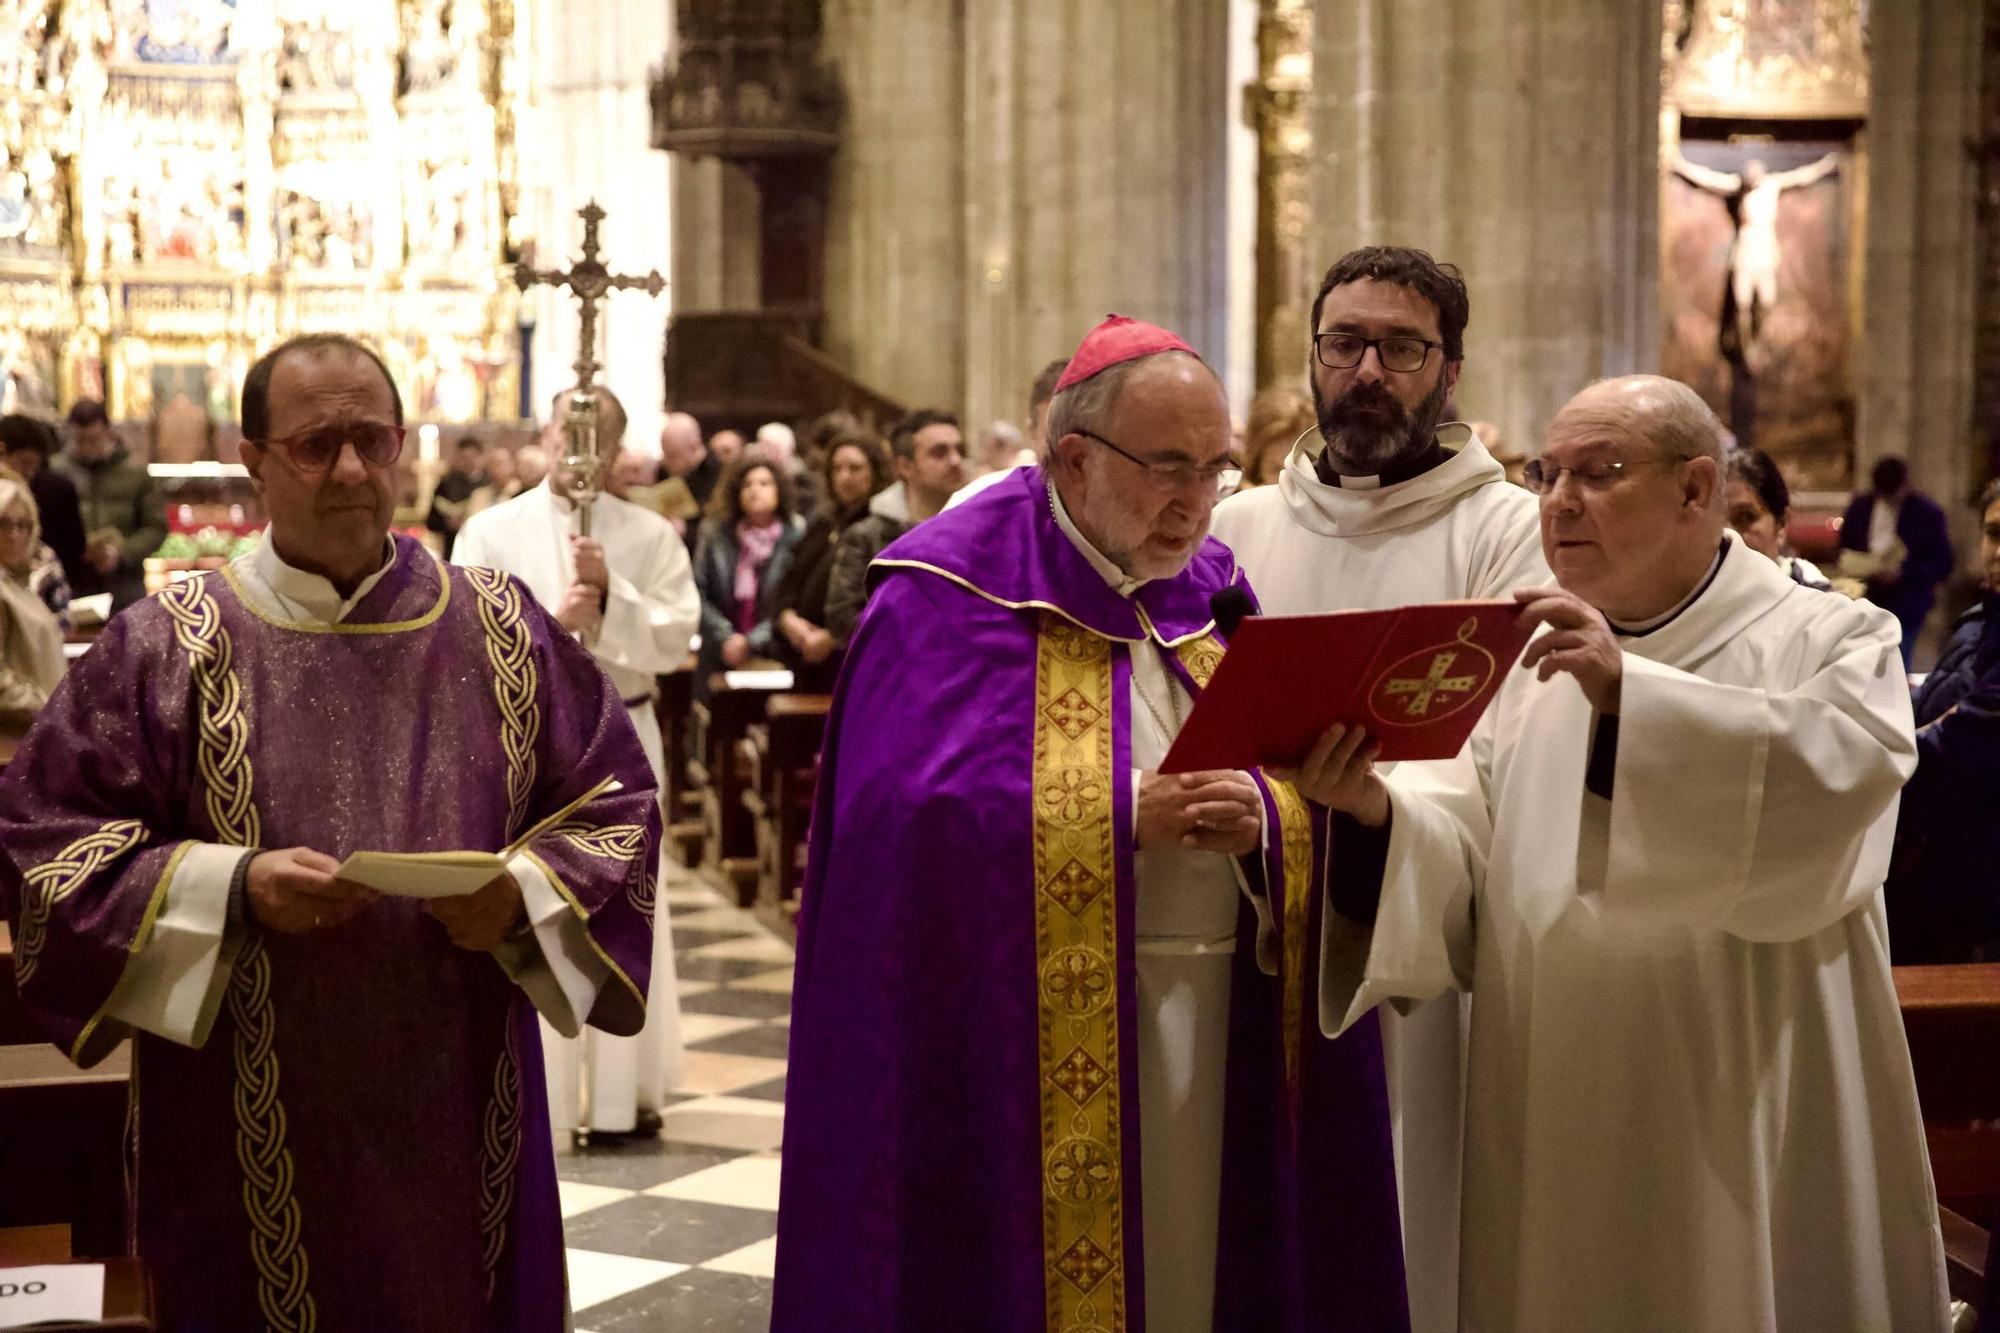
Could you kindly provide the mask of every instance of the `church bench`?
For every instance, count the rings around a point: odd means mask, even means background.
[[[796,902],[803,876],[802,854],[811,817],[823,735],[833,699],[827,695],[781,695],[771,701],[766,715],[770,752],[763,790],[768,809],[768,854],[759,858],[765,869],[760,884],[765,905],[784,916]]]
[[[2000,964],[1896,967],[1894,977],[1910,1049],[1938,1195],[1954,1298],[1984,1307],[2000,1301],[1993,1274],[1987,1271],[1996,1203],[2000,1203],[2000,1059],[1993,1054],[2000,1050]]]
[[[130,1045],[121,1045],[90,1071],[78,1069],[53,1045],[43,1043],[0,1046],[0,1123],[8,1127],[0,1142],[0,1228],[68,1224],[77,1254],[105,1258],[126,1252],[126,1205],[124,1143],[130,1064]]]
[[[774,688],[740,687],[713,690],[707,700],[693,704],[698,758],[689,762],[690,775],[700,783],[703,832],[702,866],[744,908],[754,901],[757,855],[756,831],[753,816],[742,800],[749,783],[749,774],[739,748],[750,727],[762,721],[768,700],[778,691]]]
[[[810,815],[826,718],[832,705],[830,695],[778,694],[768,702],[764,723],[751,727],[739,747],[739,757],[750,778],[743,800],[756,822],[758,857],[757,904],[775,924],[791,925],[790,910],[800,886],[800,861]]]
[[[700,863],[702,852],[702,829],[699,793],[690,774],[691,752],[690,733],[693,711],[694,660],[691,656],[682,670],[657,676],[658,698],[656,709],[661,730],[664,783],[661,798],[664,824],[663,837],[669,851],[676,851],[682,863],[691,867]]]

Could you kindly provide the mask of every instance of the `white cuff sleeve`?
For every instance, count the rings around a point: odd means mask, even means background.
[[[174,869],[152,928],[138,944],[105,1011],[105,1017],[187,1046],[198,1047],[205,1042],[231,973],[235,942],[225,941],[229,891],[236,868],[249,849],[221,844],[193,843],[188,845]]]
[[[589,941],[587,923],[575,912],[532,858],[522,854],[511,859],[507,867],[521,889],[525,913],[533,929],[525,939],[503,945],[493,952],[503,969],[525,992],[541,1014],[565,1037],[577,1037],[611,971]]]

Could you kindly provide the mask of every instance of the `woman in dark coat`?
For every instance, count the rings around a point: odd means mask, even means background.
[[[773,658],[778,650],[774,622],[776,589],[784,578],[801,533],[788,478],[762,454],[746,453],[729,469],[713,495],[692,563],[702,606],[701,640],[695,684],[697,697],[707,697],[719,672],[741,668],[753,660]]]
[[[1920,764],[1902,795],[1893,866],[1887,886],[1892,960],[1898,964],[2000,961],[2000,812],[2000,661],[2000,481],[1981,496],[1983,600],[1962,616],[1948,645],[1914,698]]]
[[[840,534],[867,514],[871,498],[889,484],[887,447],[874,436],[856,431],[836,436],[824,450],[821,470],[822,494],[827,497],[820,512],[806,528],[775,597],[778,657],[795,672],[797,690],[810,693],[830,693],[838,674],[842,654],[833,635],[825,628],[828,580]]]

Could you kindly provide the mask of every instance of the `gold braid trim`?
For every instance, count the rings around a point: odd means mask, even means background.
[[[14,963],[16,984],[23,987],[35,975],[46,939],[46,925],[55,907],[107,864],[134,848],[144,836],[144,824],[135,820],[115,820],[74,841],[50,861],[37,866],[24,877],[24,901]]]
[[[467,566],[463,571],[477,599],[493,679],[492,687],[500,718],[502,749],[506,759],[505,787],[509,806],[507,836],[511,839],[524,824],[536,776],[536,748],[541,731],[538,677],[529,627],[524,615],[519,584],[498,570]],[[497,1283],[498,1266],[506,1248],[516,1166],[520,1151],[519,1063],[511,1000],[508,1006],[506,1043],[496,1064],[493,1098],[485,1113],[482,1153],[480,1226],[489,1302]]]
[[[272,966],[261,934],[252,932],[239,953],[226,996],[234,1027],[236,1144],[238,1162],[244,1174],[243,1197],[251,1228],[250,1246],[258,1277],[258,1306],[272,1328],[288,1333],[310,1333],[317,1325],[316,1306],[308,1289],[309,1261],[302,1239],[302,1209],[293,1193],[294,1165],[286,1141],[287,1117],[279,1097],[279,1062],[274,1053],[275,1015],[269,994]]]
[[[233,1024],[234,1096],[237,1159],[244,1174],[243,1195],[258,1286],[258,1305],[269,1325],[283,1333],[311,1333],[317,1326],[316,1305],[308,1289],[309,1259],[303,1240],[302,1210],[293,1192],[294,1162],[286,1144],[287,1116],[279,1098],[280,1064],[275,1052],[276,1019],[270,993],[273,968],[260,932],[252,930],[237,957],[225,997]],[[177,641],[189,657],[192,683],[199,701],[197,767],[204,789],[205,807],[220,842],[256,848],[261,841],[261,821],[252,799],[254,776],[248,754],[248,717],[243,711],[241,683],[233,671],[233,644],[221,621],[205,576],[182,580],[157,598],[173,622]]]
[[[570,844],[584,853],[602,858],[628,862],[640,855],[644,842],[644,829],[641,825],[624,824],[596,827],[572,821],[549,830],[550,834],[563,836]]]
[[[1050,612],[1040,620],[1031,815],[1035,879],[1046,1311],[1048,1333],[1123,1333],[1127,1317],[1118,999],[1118,937],[1114,811],[1112,661],[1110,642]]]
[[[597,827],[571,820],[550,830],[551,834],[559,835],[579,851],[604,859],[628,862],[636,860],[643,852],[645,831],[642,825],[622,824]],[[627,897],[632,906],[647,918],[650,929],[656,904],[656,866],[645,866],[638,878],[628,880]]]
[[[500,571],[477,566],[463,569],[478,601],[481,621],[486,635],[487,655],[493,674],[493,690],[501,721],[501,742],[506,761],[505,787],[509,805],[508,838],[522,827],[535,780],[535,751],[541,728],[537,670],[532,651],[532,640],[522,608],[519,586]]]
[[[506,1247],[520,1145],[521,1108],[517,1027],[510,1004],[505,1015],[505,1040],[495,1068],[492,1102],[487,1106],[483,1121],[482,1177],[480,1187],[480,1223],[483,1264],[488,1302],[492,1300],[496,1288],[500,1262]]]

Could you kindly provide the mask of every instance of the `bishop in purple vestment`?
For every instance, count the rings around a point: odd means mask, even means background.
[[[775,1290],[774,1333],[952,1329],[954,1333],[1395,1330],[1408,1327],[1379,1038],[1366,1024],[1335,1044],[1316,1035],[1306,962],[1326,824],[1291,788],[1249,773],[1160,778],[1158,761],[1224,651],[1210,601],[1243,581],[1229,550],[1204,534],[1228,465],[1227,415],[1214,374],[1165,330],[1114,318],[1084,340],[1050,409],[1051,456],[893,543],[871,567],[872,599],[854,638],[826,734],[799,937]]]
[[[273,520],[262,546],[224,570],[191,577],[123,612],[63,682],[0,783],[0,903],[12,927],[21,999],[50,1038],[86,1066],[133,1034],[130,1199],[134,1247],[155,1274],[165,1326],[180,1329],[558,1329],[566,1318],[562,1240],[535,1016],[630,1034],[644,1021],[658,827],[652,777],[615,689],[518,581],[491,571],[447,569],[407,537],[387,538],[402,407],[385,369],[359,343],[316,337],[284,345],[253,368],[244,392],[246,455]],[[434,902],[376,895],[332,873],[352,851],[499,851],[608,777],[619,783],[538,834],[477,894]]]

